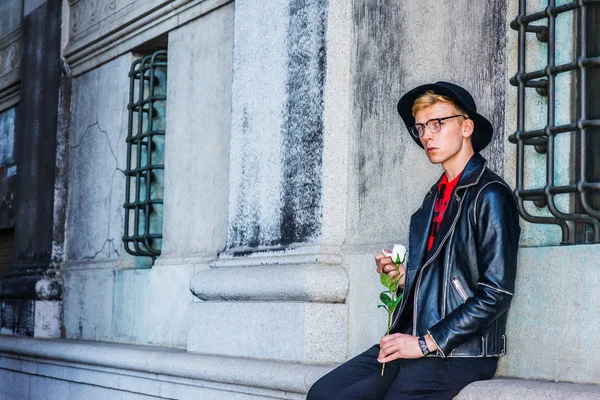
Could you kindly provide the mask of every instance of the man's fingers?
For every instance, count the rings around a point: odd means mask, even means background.
[[[377,360],[377,361],[381,363],[385,363],[390,362],[399,358],[400,358],[400,354],[397,352],[391,354],[386,357],[381,358],[380,356]]]

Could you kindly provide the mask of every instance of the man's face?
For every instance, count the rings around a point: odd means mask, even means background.
[[[465,145],[470,145],[470,138],[473,128],[473,122],[459,116],[457,117],[448,119],[441,121],[441,128],[439,132],[435,133],[431,133],[429,129],[425,129],[424,133],[420,140],[431,163],[435,164],[444,163],[453,159],[463,150]],[[452,105],[440,102],[424,108],[417,112],[415,119],[416,124],[424,124],[433,119],[447,117],[460,114]]]

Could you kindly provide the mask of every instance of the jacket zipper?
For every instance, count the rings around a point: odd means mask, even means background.
[[[462,205],[459,201],[459,208],[456,216],[448,232],[438,247],[436,252],[422,268],[419,272],[418,278],[416,284],[414,300],[413,321],[413,336],[417,335],[416,331],[417,317],[417,302],[420,284],[423,272],[427,266],[429,266],[442,249],[445,242],[450,235],[454,230],[456,224],[461,213],[462,209]],[[443,299],[444,303],[447,299]],[[446,269],[449,266],[445,266]]]
[[[466,292],[460,281],[456,277],[452,279],[452,282],[455,288],[463,300],[464,301],[466,301],[468,297]]]
[[[390,329],[394,328],[396,324],[398,319],[402,312],[405,304],[405,298],[407,297],[408,293],[404,292],[399,308],[393,321]],[[432,194],[432,190],[430,190],[427,195],[427,196],[431,196]],[[405,280],[405,289],[406,287],[406,278]],[[406,270],[405,275],[408,275],[407,272]],[[422,206],[421,205],[420,209],[424,207]]]

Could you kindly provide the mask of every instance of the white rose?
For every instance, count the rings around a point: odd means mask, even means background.
[[[391,257],[393,262],[398,263],[404,263],[407,250],[405,246],[401,244],[394,244],[393,248],[391,253],[384,250],[383,249],[383,253],[387,256]]]

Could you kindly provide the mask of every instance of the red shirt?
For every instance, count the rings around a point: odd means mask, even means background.
[[[427,249],[427,253],[431,250],[436,236],[438,232],[452,194],[460,177],[463,173],[461,172],[449,183],[445,174],[438,185],[438,195],[435,202],[430,232]]]

